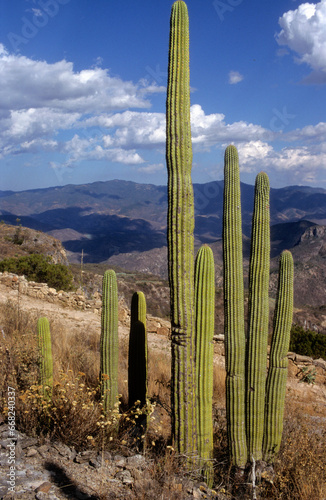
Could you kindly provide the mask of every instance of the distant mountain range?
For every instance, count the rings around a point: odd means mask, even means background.
[[[0,191],[0,218],[9,224],[16,224],[17,217],[23,226],[46,232],[62,241],[72,262],[79,262],[82,250],[85,262],[102,262],[116,255],[157,251],[166,245],[167,187],[116,180],[81,185],[70,185],[17,192],[7,191]],[[326,190],[319,188],[292,186],[284,188],[271,190],[270,206],[271,214],[272,256],[277,255],[283,248],[290,248],[298,242],[307,228],[315,224],[326,225]],[[196,222],[195,227],[195,235],[196,245],[215,242],[221,238],[223,201],[223,181],[215,181],[210,183],[194,185]],[[243,231],[245,238],[250,238],[254,191],[254,186],[241,184]]]

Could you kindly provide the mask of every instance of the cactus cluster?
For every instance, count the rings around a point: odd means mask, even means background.
[[[223,227],[226,377],[226,403],[230,463],[243,468],[246,463],[264,458],[270,461],[279,447],[286,375],[285,353],[287,349],[292,316],[291,304],[293,265],[290,252],[281,256],[279,291],[276,310],[270,368],[266,387],[269,298],[268,294],[270,250],[269,199],[269,182],[267,174],[262,172],[256,177],[249,276],[249,304],[247,334],[245,329],[240,184],[237,149],[231,145],[225,151],[225,173]],[[203,263],[205,259],[210,259],[208,247],[200,250],[194,269],[194,204],[191,177],[192,155],[190,120],[189,53],[188,11],[184,1],[176,0],[171,10],[166,117],[166,159],[168,175],[168,263],[171,307],[172,367],[171,394],[173,439],[179,453],[189,456],[199,455],[199,460],[208,460],[212,456],[211,437],[211,377],[212,362],[210,347],[214,326],[214,278],[203,285],[209,274]],[[275,390],[281,395],[281,404],[275,403]]]
[[[293,299],[293,260],[290,252],[284,251],[280,258],[279,281],[277,300],[274,318],[274,328],[267,382],[266,382],[269,309],[270,218],[269,211],[269,181],[266,173],[261,172],[256,176],[249,272],[248,331],[245,338],[244,313],[243,271],[241,237],[241,208],[238,154],[234,145],[230,145],[225,152],[225,173],[223,233],[225,328],[226,363],[226,397],[229,452],[231,464],[244,468],[246,463],[264,459],[272,463],[280,445],[282,429],[285,389],[287,374],[287,354],[292,321]]]

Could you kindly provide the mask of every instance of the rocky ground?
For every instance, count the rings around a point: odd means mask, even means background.
[[[152,461],[140,454],[127,455],[113,454],[106,452],[87,451],[78,453],[73,449],[59,442],[51,443],[47,442],[42,444],[38,439],[29,437],[17,431],[14,438],[10,437],[10,432],[7,424],[1,423],[0,428],[0,494],[2,500],[16,499],[59,500],[68,498],[81,500],[124,499],[155,498],[162,489],[160,482],[153,478],[152,467]],[[219,498],[224,498],[211,490],[203,483],[196,483],[190,480],[176,477],[170,488],[177,493],[184,492],[184,499]],[[8,463],[8,446],[14,442],[15,457],[14,468],[10,476],[10,467]]]

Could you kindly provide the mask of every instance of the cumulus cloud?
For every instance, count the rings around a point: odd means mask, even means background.
[[[151,107],[147,96],[157,92],[161,92],[165,89],[154,84],[146,85],[145,81],[135,83],[110,76],[108,70],[96,66],[76,73],[72,63],[64,60],[52,64],[11,53],[0,43],[0,144],[2,156],[14,153],[34,152],[41,149],[48,150],[50,142],[60,131],[72,131],[81,127],[80,123],[85,117],[111,113],[131,108],[145,109]],[[123,128],[123,123],[117,123],[116,127],[121,129],[110,152],[108,151],[109,141],[100,143],[88,139],[82,143],[84,154],[96,158],[113,158],[116,162],[137,164],[143,161],[137,152],[132,152],[132,139]],[[144,116],[143,123],[148,135],[148,142],[157,141],[162,126],[156,127],[155,122],[156,118],[149,119],[150,114]],[[75,156],[69,150],[70,160],[80,157],[81,143],[74,137],[70,143],[64,144],[56,143],[58,151],[65,152],[74,146],[76,150]],[[129,152],[123,153],[121,146],[126,146],[128,142]],[[139,142],[135,133],[135,145]],[[146,121],[152,121],[146,125]]]
[[[303,3],[297,9],[286,12],[279,20],[281,31],[276,35],[276,39],[279,45],[287,46],[297,54],[295,60],[299,63],[306,63],[312,68],[313,72],[307,80],[311,83],[326,83],[326,32],[325,28],[326,22],[326,0],[322,0],[317,3]]]
[[[228,77],[229,75],[229,83],[232,84],[236,84],[240,82],[244,79],[243,75],[242,75],[237,71],[230,71]]]
[[[240,170],[245,173],[256,174],[261,170],[265,171],[269,174],[275,174],[284,180],[289,179],[292,184],[309,184],[320,183],[320,175],[326,170],[326,148],[323,144],[319,143],[312,146],[288,146],[278,150],[274,149],[271,145],[262,141],[250,141],[247,143],[242,143],[236,144],[239,154],[239,158]]]
[[[64,172],[64,168],[72,168],[84,161],[102,161],[128,165],[143,174],[160,174],[164,169],[165,133],[165,113],[151,112],[149,96],[164,89],[154,84],[148,84],[145,79],[138,83],[124,81],[110,75],[109,71],[96,66],[76,73],[72,63],[65,61],[50,64],[45,61],[36,61],[24,56],[11,54],[0,43],[0,158],[12,155],[26,155],[25,164],[32,164],[31,155],[46,153],[53,156],[47,164],[57,172]],[[283,175],[288,172],[299,182],[313,182],[318,173],[325,170],[326,161],[326,128],[325,122],[284,133],[280,130],[271,131],[259,125],[242,120],[230,124],[223,113],[206,113],[199,104],[193,104],[190,111],[194,153],[216,150],[221,153],[227,144],[233,142],[238,147],[242,172],[253,173],[263,169],[269,172],[276,171]],[[270,143],[276,139],[299,144],[279,150],[274,150]],[[151,154],[151,162],[145,157]],[[158,153],[157,160],[153,154]]]
[[[267,130],[261,126],[243,121],[235,122],[229,125],[225,121],[225,116],[220,113],[206,115],[204,111],[199,104],[191,106],[191,122],[193,143],[197,148],[206,150],[215,145],[227,142],[236,141],[240,142],[260,139],[265,140],[273,139],[274,135],[272,131]]]
[[[151,164],[144,166],[138,168],[137,171],[141,173],[150,174],[155,174],[162,171],[166,168],[164,164],[162,163],[158,163],[160,164]]]
[[[124,81],[117,77],[110,76],[108,70],[97,67],[76,72],[72,63],[64,60],[51,64],[44,61],[38,61],[19,55],[10,55],[0,44],[0,108],[9,110],[45,107],[59,109],[72,112],[89,113],[118,110],[132,108],[148,108],[151,104],[146,98],[146,88],[138,84],[128,81]],[[161,92],[163,88],[153,85],[156,91]],[[152,84],[149,93],[154,91]]]

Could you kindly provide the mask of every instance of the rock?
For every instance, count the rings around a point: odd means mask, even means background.
[[[126,469],[119,472],[115,475],[115,478],[120,480],[123,484],[133,484],[134,480],[132,476],[130,471],[127,469]]]
[[[43,482],[39,487],[37,487],[35,491],[36,493],[41,492],[48,493],[50,490],[52,486],[51,483],[47,482]]]
[[[144,468],[142,467],[146,466],[146,461],[144,456],[139,454],[132,456],[127,458],[126,463],[127,461],[127,466],[130,466],[136,468]]]

